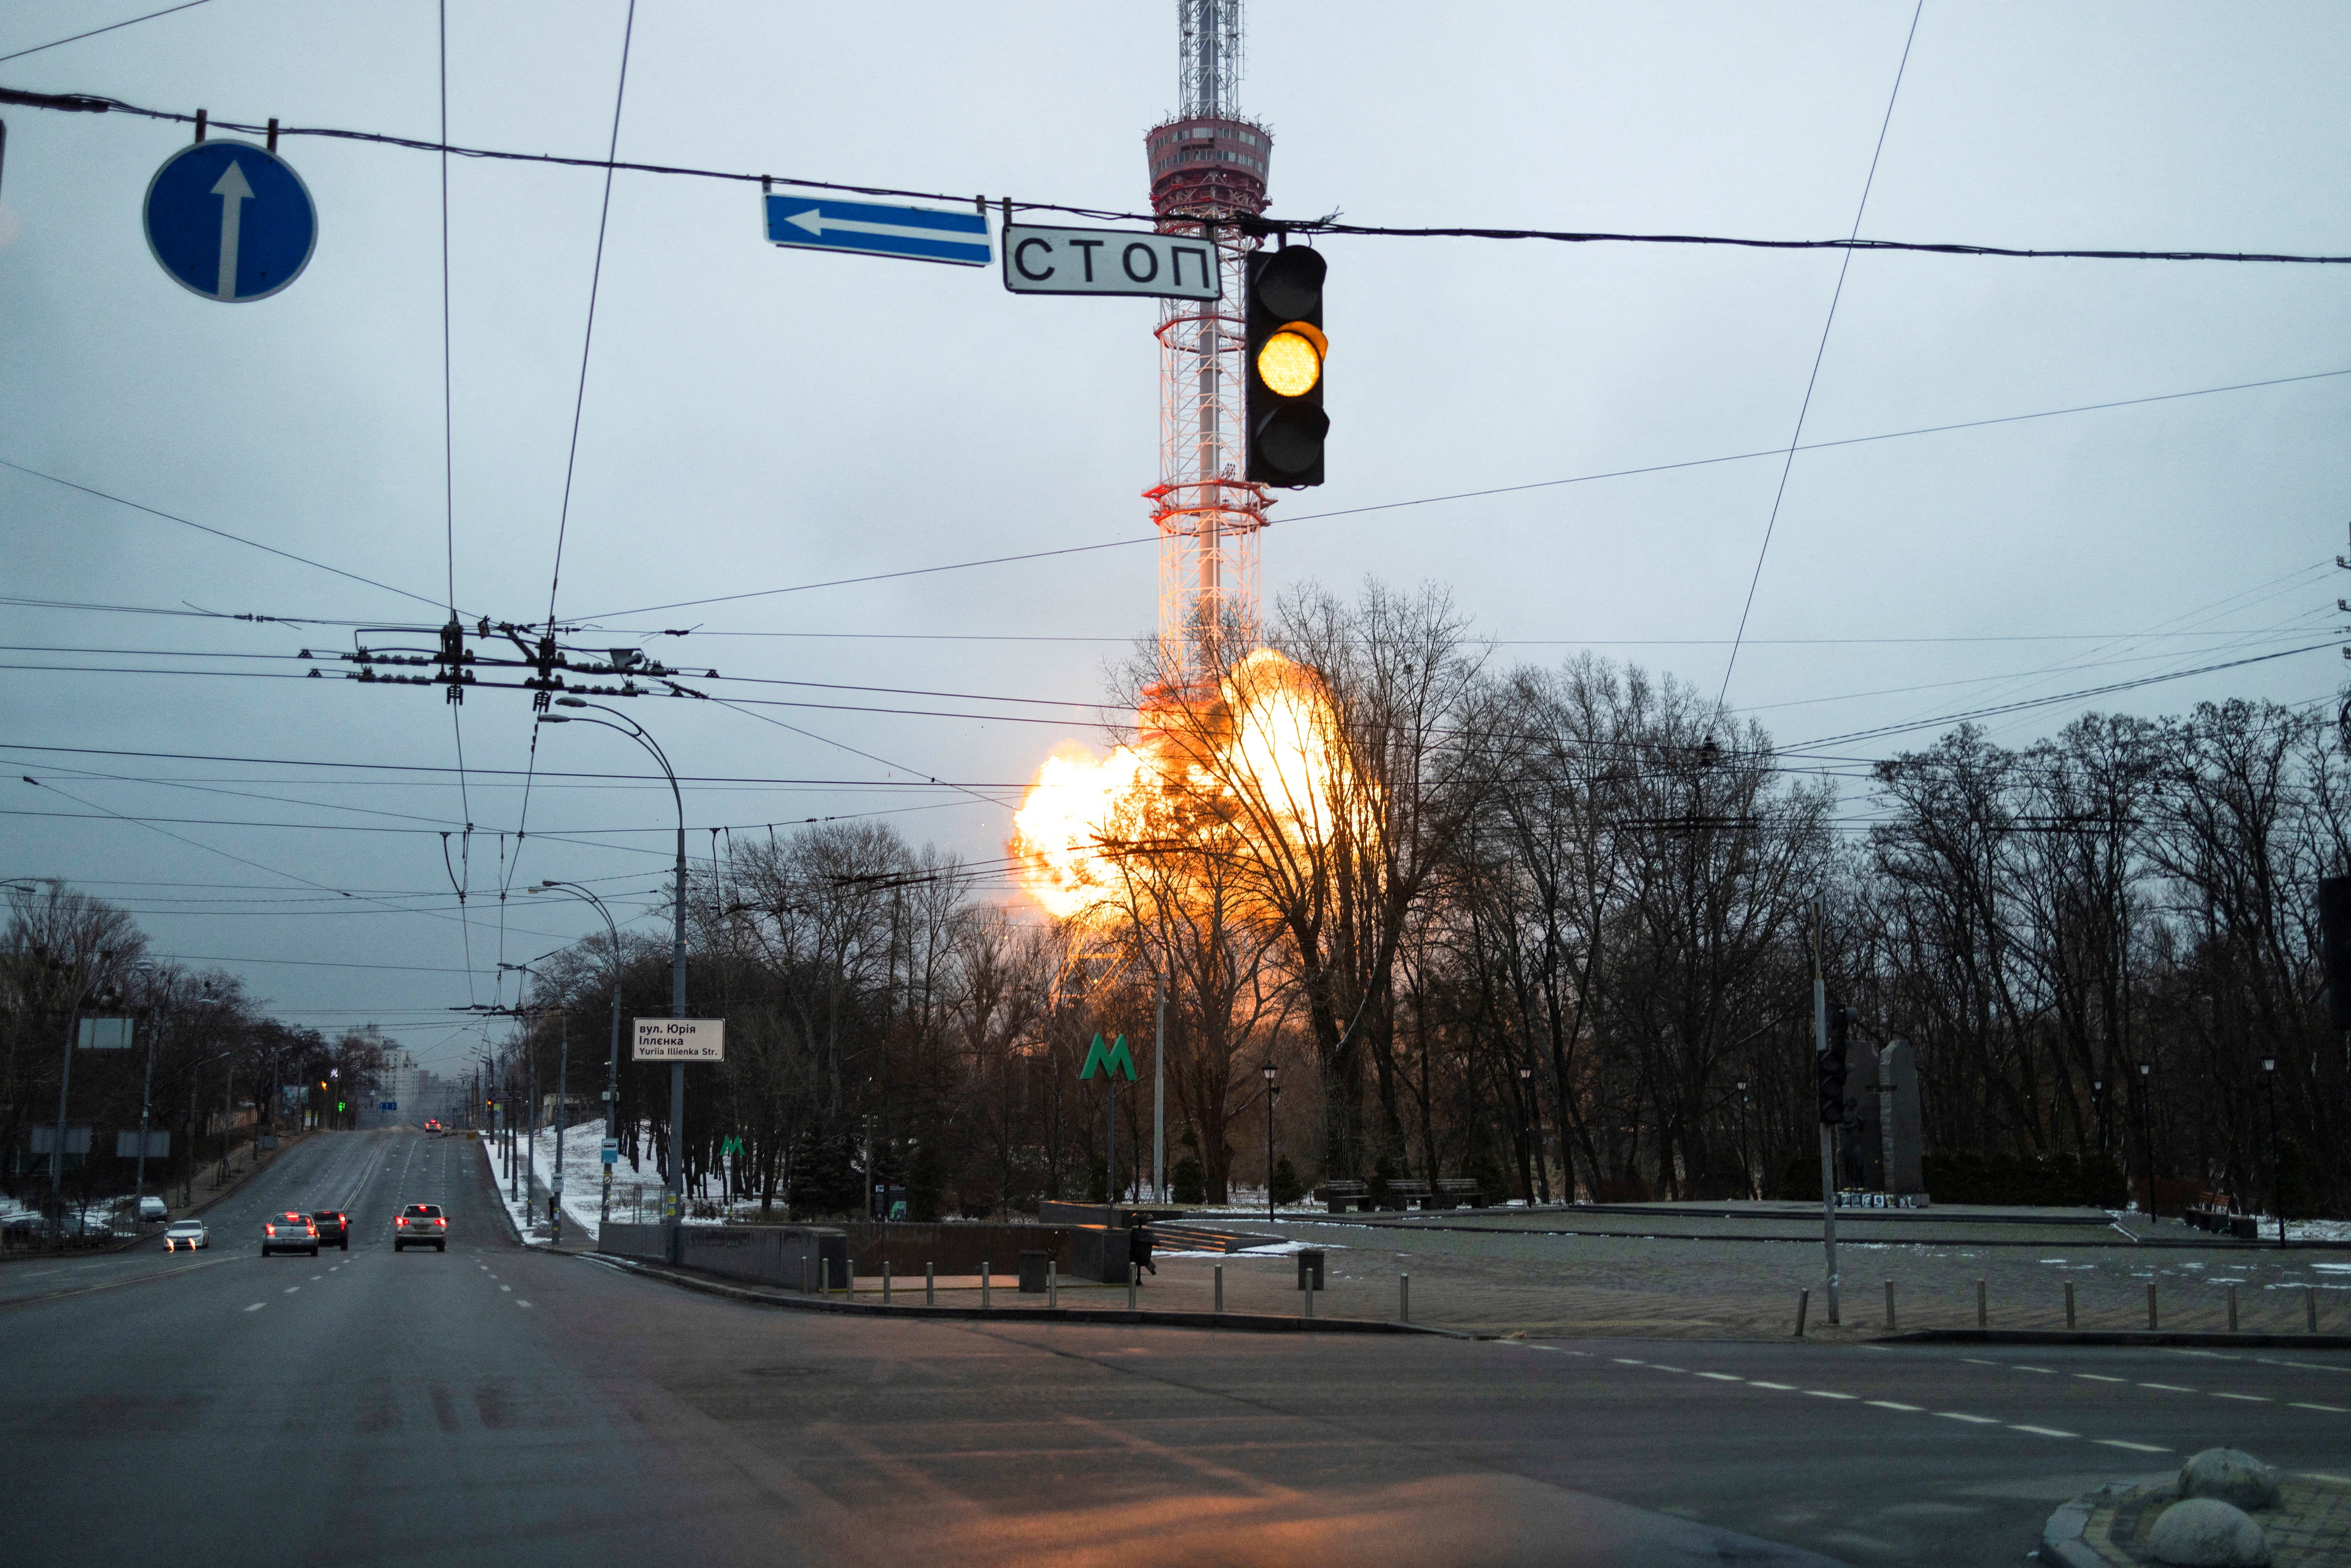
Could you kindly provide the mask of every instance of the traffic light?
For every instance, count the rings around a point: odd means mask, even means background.
[[[1246,262],[1247,479],[1286,487],[1318,486],[1324,482],[1323,454],[1329,422],[1323,408],[1323,370],[1328,346],[1322,329],[1322,288],[1328,264],[1318,251],[1300,246],[1249,255]]]
[[[1844,1088],[1847,1071],[1851,1014],[1847,1009],[1838,1004],[1827,1009],[1827,1049],[1820,1053],[1818,1063],[1818,1118],[1823,1125],[1836,1126],[1844,1121]]]

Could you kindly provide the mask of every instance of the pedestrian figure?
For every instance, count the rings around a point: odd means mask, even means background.
[[[1140,1268],[1147,1270],[1155,1276],[1156,1269],[1152,1257],[1154,1240],[1148,1216],[1137,1215],[1130,1231],[1130,1261]]]

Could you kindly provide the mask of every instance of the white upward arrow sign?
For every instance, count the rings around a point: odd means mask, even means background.
[[[839,218],[824,218],[820,209],[812,208],[806,212],[789,214],[783,220],[820,238],[826,230],[893,237],[979,244],[980,236],[935,228],[881,224]]]
[[[234,160],[211,192],[223,198],[222,223],[218,256],[219,266],[215,297],[227,302],[237,299],[235,286],[241,222],[241,204],[256,194]]]

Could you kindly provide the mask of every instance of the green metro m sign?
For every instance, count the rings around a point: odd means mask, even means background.
[[[1106,1050],[1102,1036],[1097,1032],[1082,1065],[1081,1075],[1081,1081],[1092,1079],[1099,1067],[1113,1083],[1121,1069],[1130,1082],[1137,1081],[1136,1066],[1123,1034],[1117,1036],[1113,1045]]]

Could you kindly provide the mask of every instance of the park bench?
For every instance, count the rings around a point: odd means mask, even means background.
[[[1419,1201],[1426,1209],[1431,1196],[1431,1187],[1425,1179],[1407,1177],[1394,1177],[1386,1182],[1386,1198],[1380,1206],[1383,1209],[1401,1211],[1409,1207],[1414,1201]]]
[[[1367,1184],[1359,1180],[1335,1180],[1325,1183],[1316,1190],[1314,1197],[1327,1205],[1328,1212],[1337,1214],[1348,1212],[1351,1204],[1364,1211],[1371,1207]]]
[[[1435,1185],[1437,1197],[1435,1206],[1445,1207],[1466,1207],[1480,1209],[1486,1205],[1479,1184],[1474,1177],[1438,1178]]]

